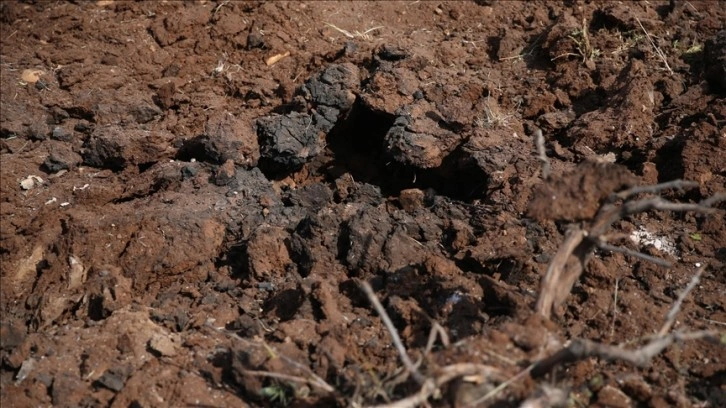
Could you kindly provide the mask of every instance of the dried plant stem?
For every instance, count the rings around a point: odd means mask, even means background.
[[[266,371],[252,370],[240,370],[244,374],[252,376],[274,378],[299,383],[307,384],[326,393],[336,393],[335,388],[313,372],[310,368],[280,353],[276,350],[263,342],[256,342],[245,339],[233,332],[229,332],[223,328],[218,328],[211,325],[205,325],[216,333],[220,333],[242,343],[247,347],[264,348],[274,358],[279,358],[304,372],[306,377],[278,373]]]
[[[711,340],[715,342],[723,344],[723,338],[724,334],[714,330],[708,330],[689,332],[675,332],[668,334],[673,325],[685,298],[697,285],[706,266],[701,266],[686,287],[674,302],[666,317],[665,322],[656,336],[643,346],[634,350],[629,350],[622,347],[599,343],[584,339],[575,339],[567,346],[552,355],[537,362],[532,369],[532,377],[539,377],[551,371],[554,367],[591,357],[595,357],[610,361],[621,361],[641,367],[647,366],[654,357],[659,354],[666,348],[675,342],[703,339]]]
[[[643,193],[658,193],[665,190],[669,190],[673,189],[682,190],[695,188],[700,185],[696,182],[679,179],[653,185],[637,186],[631,188],[611,195],[610,199],[611,202],[617,199],[628,199],[635,195]]]
[[[408,354],[393,323],[370,285],[364,281],[360,281],[359,283],[374,308],[381,318],[390,335],[395,346],[404,365],[407,370],[419,384],[423,384],[425,379],[418,371],[417,367],[413,363]]]
[[[546,180],[550,175],[550,163],[545,150],[545,142],[543,134],[541,130],[537,129],[534,134],[534,138],[536,149],[538,154],[538,158],[542,165],[542,178]]]
[[[635,201],[629,201],[639,193],[653,193],[675,188],[681,189],[697,186],[693,182],[678,180],[669,182],[655,185],[635,187],[612,195],[601,207],[589,228],[575,227],[568,231],[564,242],[550,262],[542,281],[539,297],[535,307],[537,313],[548,318],[560,308],[589,261],[595,248],[624,253],[663,266],[670,266],[669,262],[652,256],[624,248],[612,246],[605,242],[604,236],[612,224],[633,214],[654,210],[681,212],[691,211],[710,214],[716,210],[710,206],[726,199],[726,194],[717,194],[698,203],[680,203],[668,201],[658,196]],[[621,204],[616,206],[613,202],[618,199],[626,200]]]
[[[665,55],[661,49],[657,47],[650,34],[646,30],[643,26],[640,20],[636,18],[638,24],[653,48],[656,54],[663,62],[667,70],[671,75],[674,73],[668,63]]]
[[[463,377],[476,376],[483,379],[495,379],[501,377],[500,371],[493,367],[480,364],[468,363],[459,363],[443,367],[438,370],[435,377],[427,378],[422,385],[418,392],[406,398],[387,404],[378,405],[370,408],[411,408],[419,406],[423,404],[442,386],[455,379]]]
[[[672,264],[666,260],[656,257],[639,252],[623,247],[619,247],[608,244],[605,242],[601,241],[596,244],[598,248],[604,251],[608,251],[621,253],[653,263],[657,265],[670,268]]]
[[[317,388],[329,393],[333,393],[335,391],[331,386],[326,383],[321,384],[320,382],[306,378],[291,375],[272,372],[266,371],[246,370],[242,370],[241,373],[245,375],[260,377],[271,378],[287,381],[295,383],[306,384],[312,387]]]
[[[586,358],[595,357],[610,361],[621,361],[641,367],[647,366],[652,359],[670,345],[677,341],[682,341],[702,339],[708,339],[719,341],[720,332],[713,331],[700,331],[684,333],[674,333],[657,337],[641,348],[634,350],[630,350],[617,346],[603,344],[584,339],[573,339],[569,345],[551,356],[537,362],[532,370],[532,377],[539,377],[552,370],[556,366],[581,360]]]
[[[704,265],[700,266],[689,283],[679,295],[677,299],[673,304],[670,310],[666,316],[666,320],[658,333],[658,335],[662,336],[669,332],[675,323],[676,316],[678,313],[685,298],[698,284],[703,273],[706,267],[705,263]]]
[[[615,279],[615,285],[613,299],[613,314],[610,334],[611,339],[614,334],[616,321],[617,321],[617,310],[618,312],[617,305],[618,299],[619,283],[619,279]]]

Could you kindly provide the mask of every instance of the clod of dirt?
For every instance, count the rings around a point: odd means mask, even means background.
[[[58,126],[54,128],[51,134],[51,139],[57,140],[60,141],[69,142],[73,140],[73,136],[71,132],[69,132],[62,127]]]
[[[234,162],[232,160],[228,160],[215,171],[214,179],[214,183],[219,186],[227,185],[230,181],[235,179],[235,174],[236,174]]]
[[[213,142],[219,150],[219,154],[220,158],[227,156],[225,160],[233,160],[236,164],[247,168],[255,166],[259,159],[260,155],[257,137],[250,123],[240,118],[226,112],[223,112],[214,114],[208,118],[205,128],[205,133]]]
[[[561,111],[548,112],[538,117],[537,122],[538,126],[540,126],[545,133],[552,133],[560,130],[568,126],[572,121],[576,119],[576,114],[572,111]]]
[[[285,242],[290,237],[282,228],[263,225],[256,229],[252,234],[247,244],[247,260],[250,272],[257,279],[264,281],[279,277],[284,276],[288,267],[292,264]]]
[[[264,37],[258,32],[253,30],[247,35],[246,45],[246,49],[249,50],[256,48],[265,48]]]
[[[282,116],[263,117],[257,120],[257,129],[260,146],[260,167],[266,171],[275,174],[296,171],[322,151],[324,134],[320,134],[317,130],[321,123],[313,121],[319,117],[302,113],[295,112]]]
[[[385,151],[397,162],[423,169],[433,168],[440,166],[444,158],[463,140],[463,134],[453,132],[440,125],[445,122],[441,115],[431,103],[423,99],[414,102],[399,111],[393,125],[385,136]]]
[[[53,154],[46,158],[46,159],[41,166],[43,170],[49,173],[56,173],[62,170],[66,170],[70,168],[70,164]]]
[[[337,109],[341,113],[348,111],[353,105],[356,99],[355,93],[358,89],[360,85],[360,75],[358,66],[348,63],[343,64],[334,64],[329,66],[320,73],[312,77],[299,89],[298,94],[302,95],[307,100],[315,107],[322,105]]]
[[[34,122],[27,127],[25,133],[26,137],[31,140],[47,140],[49,131],[47,123],[40,122],[42,123]]]
[[[27,333],[27,329],[23,322],[22,322],[17,319],[12,319],[8,318],[0,322],[0,349],[5,350],[11,350],[13,349],[22,343]]]
[[[290,205],[306,209],[309,212],[314,213],[326,206],[333,199],[333,193],[324,183],[314,183],[291,191],[286,200]]]
[[[91,319],[96,321],[105,319],[115,311],[124,307],[130,303],[132,299],[132,280],[124,276],[120,268],[110,265],[106,265],[99,268],[95,268],[88,274],[92,277],[86,282],[86,292],[88,295],[88,315]]]
[[[603,199],[612,193],[633,185],[637,181],[636,177],[621,165],[584,161],[574,171],[554,181],[550,181],[538,187],[535,191],[528,210],[528,215],[538,220],[556,220],[579,221],[594,217]]]
[[[95,381],[99,385],[105,387],[113,391],[118,392],[122,390],[127,379],[130,374],[128,368],[124,367],[116,367],[108,370],[99,378]]]
[[[604,153],[612,149],[641,148],[652,138],[652,126],[657,100],[653,82],[644,63],[638,60],[632,60],[630,64],[622,70],[617,81],[613,85],[615,92],[611,98],[606,102],[605,107],[582,115],[572,123],[572,130],[569,134],[569,139],[573,144],[586,146],[598,153]],[[601,137],[602,133],[607,133],[609,137]]]
[[[148,345],[150,349],[156,352],[161,356],[168,357],[174,357],[177,353],[177,346],[168,335],[160,333],[155,333],[148,342]]]
[[[134,130],[124,129],[118,126],[109,126],[105,127],[97,127],[84,145],[82,152],[84,163],[90,166],[109,169],[115,171],[122,171],[128,164],[135,165],[157,162],[162,158],[170,158],[172,153],[171,142],[174,137],[171,133],[160,131],[150,132],[142,130]]]
[[[384,44],[377,50],[376,55],[380,60],[389,61],[398,61],[406,58],[409,54],[404,48],[397,46],[389,44]]]
[[[606,385],[598,391],[597,402],[603,406],[611,407],[616,408],[625,408],[633,406],[633,401],[624,392],[617,388],[611,385]]]
[[[334,64],[309,79],[296,92],[297,97],[306,101],[312,108],[310,114],[295,112],[280,116],[270,116],[257,119],[257,130],[261,152],[260,167],[273,176],[298,170],[322,151],[326,134],[335,126],[339,119],[351,109],[356,99],[355,91],[360,86],[360,76],[358,68],[352,64]]]
[[[141,104],[131,108],[129,112],[136,122],[142,124],[149,123],[157,117],[162,113],[158,107],[154,105],[146,104]]]
[[[715,92],[723,94],[726,93],[726,30],[722,30],[713,37],[708,39],[705,44],[704,51],[704,55],[705,77]]]
[[[361,269],[373,270],[374,271],[384,266],[383,253],[383,249],[386,239],[393,228],[389,215],[382,208],[365,205],[346,224],[348,249],[345,258],[347,265],[356,270]]]
[[[423,207],[424,203],[424,192],[419,189],[405,189],[400,192],[399,198],[399,202],[402,208],[406,211],[410,213],[414,212],[418,209]]]
[[[174,82],[170,81],[161,85],[152,99],[160,108],[164,109],[168,109],[174,106],[175,103],[173,98],[176,92],[176,86]]]

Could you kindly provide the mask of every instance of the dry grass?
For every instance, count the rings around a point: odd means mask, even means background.
[[[561,58],[576,57],[581,58],[583,64],[590,66],[595,59],[600,56],[601,53],[599,49],[593,48],[592,44],[591,44],[589,31],[587,25],[587,20],[583,18],[582,23],[582,27],[568,36],[569,39],[574,42],[577,53],[565,53],[557,56],[552,59],[553,61]]]
[[[384,26],[378,26],[367,29],[363,31],[359,31],[357,30],[352,33],[348,31],[338,27],[337,26],[327,22],[325,22],[326,25],[343,34],[348,38],[353,39],[359,38],[368,41],[370,41],[372,38],[370,34],[375,31],[384,28]]]
[[[655,54],[660,58],[669,74],[673,75],[673,71],[669,65],[666,57],[662,50],[656,45],[652,37],[643,26],[640,20],[636,18],[638,24],[648,40],[654,50]]]

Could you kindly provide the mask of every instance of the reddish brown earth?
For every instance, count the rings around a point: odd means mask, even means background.
[[[1,287],[0,396],[2,407],[58,406],[113,407],[356,406],[399,400],[419,389],[414,380],[397,381],[402,366],[389,334],[359,287],[359,279],[370,282],[414,359],[422,358],[433,321],[444,327],[452,345],[437,343],[420,366],[423,376],[456,361],[486,364],[500,371],[487,381],[464,378],[446,385],[429,404],[462,407],[575,337],[634,347],[659,330],[671,306],[700,263],[708,266],[699,285],[683,304],[675,330],[723,329],[726,322],[726,228],[722,204],[715,214],[647,212],[619,221],[612,232],[618,243],[674,262],[671,270],[618,253],[598,252],[569,296],[563,313],[546,322],[533,313],[542,275],[570,225],[591,220],[601,202],[617,189],[681,178],[699,182],[700,188],[666,193],[674,201],[697,202],[723,190],[726,179],[726,6],[721,2],[519,2],[485,0],[476,2],[216,2],[34,1],[1,3],[0,234]],[[726,406],[726,354],[722,345],[693,341],[673,345],[643,368],[591,358],[561,367],[541,378],[523,377],[481,405],[515,406],[545,387],[564,390],[571,406]],[[532,135],[541,127],[552,166],[550,181],[543,181]],[[327,381],[333,392],[261,372]],[[633,233],[651,237],[637,244],[626,238]],[[38,82],[22,72],[39,69]]]

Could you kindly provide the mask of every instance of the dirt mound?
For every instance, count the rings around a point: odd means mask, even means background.
[[[2,406],[360,406],[400,402],[404,406],[501,406],[573,404],[587,406],[723,406],[726,239],[723,196],[726,183],[725,8],[713,2],[532,4],[528,2],[201,2],[1,2],[0,229],[0,377]]]

